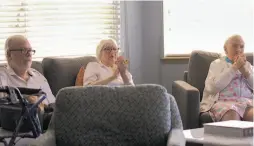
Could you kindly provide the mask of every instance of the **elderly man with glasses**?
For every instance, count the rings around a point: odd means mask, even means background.
[[[43,129],[46,130],[48,126],[49,122],[51,118],[51,113],[49,113],[53,111],[53,103],[55,102],[55,98],[51,91],[51,90],[47,81],[45,77],[35,69],[31,68],[32,62],[32,55],[36,54],[35,53],[35,50],[33,50],[28,40],[24,36],[20,35],[15,35],[8,38],[5,43],[5,52],[7,63],[7,65],[3,67],[0,67],[0,86],[7,86],[20,87],[40,89],[46,93],[47,97],[39,107],[42,111],[46,110],[45,111],[43,123]],[[30,96],[27,98],[30,103],[34,103],[38,100],[36,96]]]

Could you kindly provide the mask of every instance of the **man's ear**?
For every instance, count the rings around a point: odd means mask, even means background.
[[[11,56],[11,55],[10,51],[7,51],[7,57],[10,58]]]
[[[224,50],[227,55],[227,49],[225,44],[224,46]]]

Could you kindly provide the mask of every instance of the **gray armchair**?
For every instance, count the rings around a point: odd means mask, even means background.
[[[195,128],[202,127],[203,123],[213,122],[212,121],[212,120],[208,113],[204,113],[201,116],[199,112],[200,102],[202,99],[205,82],[211,62],[220,57],[220,55],[221,54],[202,51],[193,51],[191,54],[189,61],[188,69],[189,70],[184,72],[184,79],[182,80],[174,81],[172,87],[172,95],[175,97],[180,113],[183,124],[184,129],[190,129]],[[246,54],[247,58],[247,60],[251,63],[253,63],[253,54]]]
[[[81,145],[94,146],[119,146],[117,145],[126,146],[143,146],[155,145],[158,146],[166,146],[167,144],[170,133],[176,129],[182,130],[182,124],[180,116],[174,97],[168,94],[165,88],[158,85],[138,85],[136,86],[126,86],[118,87],[98,86],[76,87],[68,87],[61,89],[57,95],[56,102],[56,107],[48,131],[32,143],[31,146],[77,146]]]

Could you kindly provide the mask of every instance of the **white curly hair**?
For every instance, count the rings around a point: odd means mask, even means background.
[[[108,47],[112,47],[113,46],[117,47],[117,44],[115,40],[110,38],[106,38],[108,39],[102,39],[97,46],[96,51],[96,56],[99,61],[100,61],[101,57],[101,52],[104,48]]]

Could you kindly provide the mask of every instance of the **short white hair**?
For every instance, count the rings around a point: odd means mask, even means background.
[[[8,53],[10,49],[13,45],[14,43],[20,41],[26,40],[28,39],[24,36],[20,35],[15,35],[11,36],[6,39],[4,48],[5,50],[5,55],[8,62]]]
[[[242,36],[238,34],[234,34],[234,35],[229,36],[226,40],[224,44],[224,49],[226,52],[227,45],[228,45],[230,41],[238,39],[239,40],[243,41],[244,43],[243,38]]]
[[[101,53],[102,49],[106,48],[108,46],[112,46],[113,45],[117,46],[117,44],[115,40],[110,38],[106,39],[102,39],[97,46],[96,51],[96,56],[99,61],[101,57]]]

